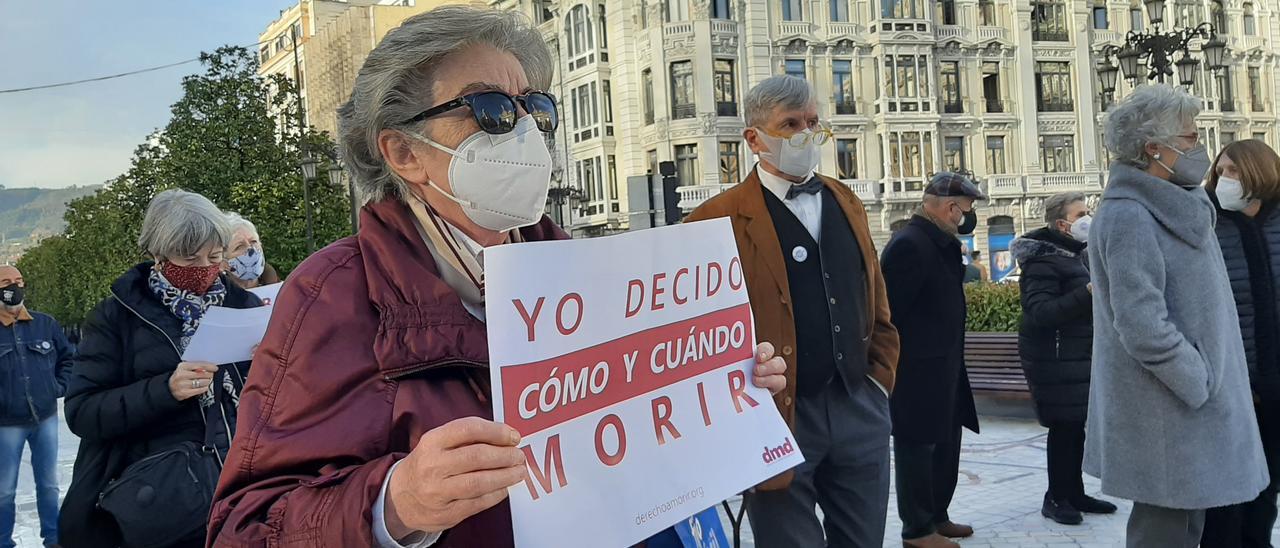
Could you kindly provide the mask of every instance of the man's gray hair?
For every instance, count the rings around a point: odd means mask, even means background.
[[[208,199],[202,195],[177,189],[160,192],[152,199],[146,212],[138,242],[140,248],[151,256],[162,259],[187,257],[195,254],[211,244],[224,248],[230,243],[232,231],[226,215]]]
[[[387,164],[379,149],[377,136],[385,129],[407,129],[404,122],[436,104],[453,97],[434,97],[432,92],[436,77],[434,69],[444,58],[472,45],[486,44],[511,54],[520,62],[532,88],[546,91],[551,82],[554,66],[553,58],[542,36],[523,15],[516,12],[482,9],[464,6],[444,6],[410,18],[389,33],[368,55],[354,83],[350,100],[338,108],[338,137],[343,160],[360,193],[363,203],[377,201],[390,196],[402,199],[408,194],[406,184]]]
[[[1107,112],[1104,129],[1105,146],[1116,160],[1145,170],[1151,161],[1146,152],[1146,146],[1151,143],[1168,145],[1192,123],[1200,112],[1202,104],[1201,100],[1180,89],[1165,85],[1150,84],[1140,86],[1116,106]]]
[[[1047,225],[1052,228],[1056,221],[1065,219],[1067,207],[1075,203],[1085,201],[1086,197],[1082,192],[1064,192],[1052,196],[1046,199],[1044,205],[1045,208],[1044,219]]]
[[[787,75],[781,75],[768,78],[751,88],[744,99],[745,121],[747,127],[757,127],[768,122],[775,109],[779,107],[786,109],[803,109],[816,100],[815,94],[810,84],[804,79]]]
[[[255,238],[260,239],[260,235],[254,224],[239,214],[234,212],[226,212],[227,219],[233,238],[235,233],[242,229],[246,230]]]

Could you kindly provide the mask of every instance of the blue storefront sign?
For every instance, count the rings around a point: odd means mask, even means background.
[[[1014,234],[1003,234],[1001,235],[989,235],[988,240],[988,255],[990,263],[991,279],[996,282],[1004,282],[1007,277],[1015,272],[1017,265],[1009,250],[1009,244],[1014,238]]]

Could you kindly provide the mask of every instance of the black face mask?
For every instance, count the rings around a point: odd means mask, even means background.
[[[22,304],[24,300],[24,289],[15,283],[4,287],[0,289],[0,304],[12,307]]]
[[[957,227],[957,233],[963,235],[972,234],[976,227],[978,219],[977,218],[976,211],[971,209],[972,210],[963,213],[963,220]]]

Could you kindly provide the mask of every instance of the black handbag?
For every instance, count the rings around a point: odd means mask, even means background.
[[[206,534],[213,496],[221,471],[224,457],[215,443],[218,428],[226,428],[230,439],[230,429],[222,402],[216,401],[201,412],[205,422],[204,444],[187,441],[148,456],[126,467],[119,477],[108,484],[99,495],[98,507],[113,516],[121,533],[123,546],[130,548],[158,548],[203,539]],[[219,412],[222,420],[211,420],[208,415]]]

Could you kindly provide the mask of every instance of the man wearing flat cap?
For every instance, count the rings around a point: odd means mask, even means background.
[[[986,198],[969,178],[950,172],[939,172],[930,179],[917,214],[888,242],[881,259],[893,322],[902,340],[896,387],[891,400],[899,514],[902,521],[904,546],[924,548],[952,548],[959,545],[948,539],[972,536],[973,528],[952,522],[947,510],[957,485],[962,426],[978,432],[977,416],[964,363],[964,336],[967,310],[962,283],[965,267],[961,260],[961,244],[956,235],[971,234],[976,225],[975,202]]]

